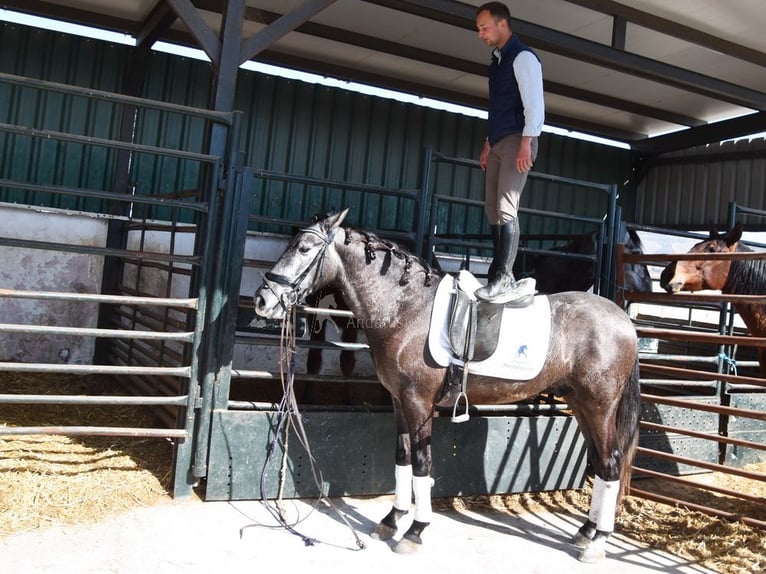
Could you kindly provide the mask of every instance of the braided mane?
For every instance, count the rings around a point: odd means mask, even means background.
[[[405,285],[410,282],[414,263],[425,275],[424,286],[431,287],[434,279],[440,277],[440,273],[421,258],[401,248],[394,242],[382,239],[373,233],[361,230],[357,230],[350,228],[345,228],[345,245],[350,245],[353,240],[364,242],[365,257],[366,263],[369,264],[376,259],[378,250],[389,253],[394,257],[404,261],[404,269],[399,281],[399,285]],[[356,237],[352,237],[352,233],[356,233]]]

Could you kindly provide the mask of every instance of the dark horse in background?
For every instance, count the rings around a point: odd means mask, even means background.
[[[586,291],[593,287],[596,267],[594,259],[575,258],[541,254],[528,254],[523,257],[526,273],[535,278],[537,290],[542,293],[558,293],[571,290]],[[628,291],[651,292],[653,287],[647,266],[642,264],[624,264],[624,289]],[[569,243],[552,247],[551,251],[594,256],[597,251],[597,232],[575,236]],[[623,239],[626,252],[643,255],[643,247],[640,238],[635,230],[628,228]]]
[[[755,295],[766,295],[766,259],[749,259],[747,260],[681,260],[669,263],[663,271],[660,278],[660,286],[671,294],[681,291],[695,291],[707,289],[718,290],[726,294]],[[742,226],[738,223],[730,232],[721,235],[712,225],[709,231],[709,239],[695,244],[687,253],[754,252],[741,242]],[[751,304],[735,303],[734,307],[741,317],[751,335],[758,337],[766,337],[766,304],[761,303]],[[766,349],[758,347],[758,353],[761,375],[766,377]]]
[[[362,327],[368,341],[379,379],[392,398],[397,430],[394,473],[396,484],[392,509],[373,530],[372,537],[388,540],[396,535],[399,521],[409,512],[414,497],[413,521],[393,550],[402,553],[414,552],[422,545],[421,535],[431,519],[432,458],[431,447],[432,423],[448,370],[435,364],[428,347],[429,321],[440,274],[413,255],[370,233],[340,227],[348,210],[311,224],[295,236],[254,295],[255,313],[270,320],[284,318],[295,303],[321,288],[339,293]],[[597,561],[605,556],[606,540],[614,527],[615,513],[623,490],[628,484],[638,437],[638,421],[640,405],[636,334],[632,322],[614,302],[589,293],[571,292],[549,296],[551,329],[546,361],[538,375],[528,380],[506,380],[470,374],[466,389],[471,404],[508,404],[548,391],[565,397],[585,439],[589,461],[595,474],[591,506],[587,519],[571,541],[581,548],[580,560]]]

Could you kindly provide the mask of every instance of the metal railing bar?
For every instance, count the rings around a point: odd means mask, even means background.
[[[766,482],[766,474],[745,470],[730,466],[698,460],[678,455],[663,452],[642,447],[637,447],[636,454],[657,458],[717,472],[721,472],[726,474],[730,474],[757,481]]]
[[[154,156],[163,156],[203,163],[214,163],[220,160],[218,156],[196,152],[191,152],[141,144],[127,142],[90,136],[86,136],[45,129],[33,128],[0,122],[0,132],[50,140],[55,140],[94,146],[144,153]]]
[[[131,305],[149,305],[198,309],[199,298],[162,298],[134,296],[59,292],[41,291],[33,291],[15,290],[0,288],[0,297],[36,299],[104,303],[109,303]]]
[[[554,404],[525,404],[494,405],[470,405],[469,410],[474,413],[482,413],[493,414],[510,412],[517,413],[540,413],[566,411],[570,406],[564,403]],[[374,407],[359,405],[354,406],[344,405],[303,405],[301,410],[314,411],[335,411],[339,410],[348,411],[369,411],[373,410],[383,412],[392,412],[392,407],[383,405]],[[277,407],[274,403],[242,401],[228,401],[228,408],[238,410],[277,411]],[[437,407],[437,412],[451,412],[452,407]]]
[[[762,387],[766,387],[766,379],[705,371],[645,363],[640,363],[640,369],[642,373],[647,372],[671,376],[676,375],[680,377],[687,376],[696,377],[704,379],[706,378],[723,381],[730,383],[747,384]]]
[[[734,445],[760,450],[766,450],[766,444],[715,434],[706,433],[678,427],[653,423],[646,421],[640,421],[640,428],[666,433],[669,432],[712,441],[725,444]]]
[[[395,189],[369,184],[364,184],[342,181],[329,180],[307,176],[303,176],[260,169],[254,169],[252,172],[254,177],[272,180],[322,187],[330,187],[347,190],[376,193],[391,196],[401,197],[407,199],[417,200],[420,189]]]
[[[380,384],[377,377],[349,377],[341,375],[303,374],[295,373],[295,380],[298,381],[336,383],[367,384]],[[231,374],[232,378],[251,379],[279,380],[282,376],[277,372],[237,369],[232,369]]]
[[[183,115],[196,116],[224,124],[231,124],[233,120],[233,114],[229,112],[216,111],[205,108],[190,107],[157,100],[153,100],[89,88],[37,79],[29,77],[4,73],[0,73],[0,82],[6,83],[28,88],[59,92],[76,96],[102,100],[117,104],[124,104],[153,109],[179,113]]]
[[[136,262],[140,260],[150,260],[166,262],[175,262],[199,265],[201,260],[201,256],[178,255],[153,252],[138,252],[130,250],[82,245],[75,245],[25,239],[20,239],[0,237],[0,245],[21,248],[68,252],[94,255],[111,256],[125,259],[129,262]]]
[[[339,411],[346,412],[391,412],[393,407],[385,405],[376,406],[364,405],[320,405],[302,404],[300,408],[302,412],[335,412]],[[276,412],[278,405],[273,403],[254,401],[241,401],[229,400],[227,404],[227,409],[234,410],[242,410],[266,412]]]
[[[766,337],[758,337],[731,335],[716,334],[712,332],[708,333],[702,333],[677,329],[670,329],[647,327],[639,327],[635,328],[639,337],[654,338],[668,340],[678,340],[692,342],[708,342],[714,344],[727,344],[760,347],[766,347]]]
[[[683,260],[694,261],[707,261],[711,260],[738,261],[754,259],[757,260],[766,258],[766,253],[762,252],[744,251],[737,251],[735,252],[675,253],[671,254],[641,254],[625,252],[623,258],[623,263],[646,263],[650,261],[662,262]]]
[[[353,312],[347,310],[326,308],[314,307],[303,305],[298,305],[298,311],[308,314],[325,315],[331,316],[346,317],[354,317]]]
[[[749,304],[766,303],[766,295],[757,295],[713,294],[704,294],[684,292],[671,293],[626,291],[624,297],[626,301],[633,301],[645,303],[662,304],[707,303],[712,305],[724,302]]]
[[[159,198],[151,196],[120,193],[46,184],[35,184],[0,178],[0,187],[36,192],[42,192],[68,196],[73,196],[110,201],[116,201],[181,209],[187,209],[207,213],[208,207],[208,202],[190,202],[172,199]],[[125,219],[124,217],[103,215],[112,219]]]
[[[72,395],[42,395],[20,394],[0,394],[0,404],[65,404],[88,405],[124,405],[147,406],[187,406],[188,396],[131,396],[109,395],[104,396]]]
[[[191,342],[194,336],[194,332],[163,332],[109,329],[32,325],[10,324],[0,323],[0,333],[51,334],[90,337],[103,337],[129,339],[168,340],[168,341]]]
[[[647,360],[680,362],[691,363],[706,363],[717,364],[720,359],[716,356],[707,356],[668,354],[661,354],[649,352],[644,352],[640,351],[638,356],[641,361]],[[741,364],[738,360],[737,365]]]
[[[690,380],[668,379],[650,379],[641,377],[641,383],[642,387],[647,385],[650,386],[674,386],[695,387],[699,387],[705,389],[711,389],[718,388],[718,381],[702,381]]]
[[[302,348],[311,348],[337,350],[364,351],[369,350],[369,345],[365,343],[351,343],[339,341],[322,341],[300,340],[297,345]],[[235,337],[235,341],[240,344],[270,346],[277,346],[281,343],[278,337],[254,336],[239,335]]]
[[[701,403],[690,400],[677,399],[642,393],[641,396],[642,401],[669,406],[673,406],[690,409],[748,418],[766,421],[766,411],[761,411]]]
[[[52,373],[81,374],[85,375],[92,374],[135,375],[139,374],[146,375],[168,375],[189,378],[191,373],[191,367],[146,367],[103,365],[83,365],[36,363],[4,362],[0,362],[0,372],[23,372]]]
[[[764,504],[766,501],[763,497],[749,494],[744,492],[736,491],[713,485],[686,479],[679,476],[670,475],[648,469],[643,467],[633,466],[632,471],[634,475],[640,473],[644,477],[654,478],[660,480],[664,480],[689,487],[695,489],[701,489],[752,502]]]
[[[79,426],[39,426],[17,427],[6,427],[0,426],[0,436],[17,435],[50,435],[81,436],[85,435],[92,436],[113,436],[155,438],[172,438],[185,439],[189,436],[184,429],[139,428],[113,427]]]

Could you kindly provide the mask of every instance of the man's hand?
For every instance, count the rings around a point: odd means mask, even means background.
[[[490,145],[488,141],[489,140],[485,140],[482,150],[480,154],[480,166],[483,171],[486,171],[487,165],[487,161],[490,149]]]
[[[522,136],[520,145],[516,160],[517,170],[520,172],[530,171],[533,165],[531,147],[532,138],[528,136]]]

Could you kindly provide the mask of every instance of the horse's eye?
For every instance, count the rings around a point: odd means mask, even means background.
[[[311,246],[306,244],[301,244],[298,249],[301,254],[306,254],[311,250]]]

